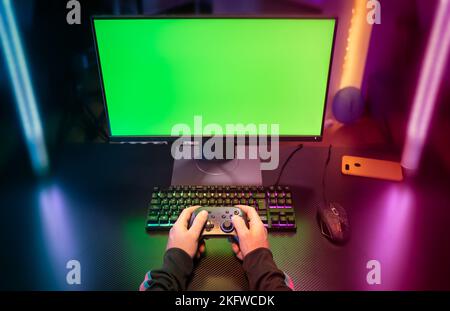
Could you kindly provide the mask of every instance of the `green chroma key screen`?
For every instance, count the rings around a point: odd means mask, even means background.
[[[201,116],[203,124],[216,123],[224,129],[226,124],[279,124],[280,136],[321,136],[335,27],[335,19],[311,19],[177,18],[123,18],[99,19],[95,18],[94,26],[110,129],[112,137],[170,136],[173,126],[180,123],[187,124],[194,130],[194,116]],[[230,135],[237,133],[223,133]]]

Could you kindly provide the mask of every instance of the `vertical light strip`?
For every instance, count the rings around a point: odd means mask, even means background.
[[[402,166],[411,170],[415,170],[418,168],[425,141],[436,102],[440,84],[444,72],[446,61],[448,57],[450,45],[450,0],[440,0],[436,10],[435,16],[422,67],[408,125],[407,135],[402,157]]]
[[[22,45],[10,0],[0,0],[0,36],[7,65],[12,83],[20,117],[33,169],[39,175],[44,175],[48,168],[48,157],[45,145],[40,117],[38,112],[36,100],[32,87],[31,81],[26,62]]]
[[[368,12],[367,7],[367,0],[354,0],[351,21],[348,33],[345,56],[339,89],[352,86],[360,89],[362,83],[366,60],[370,39],[372,29],[372,25],[368,24],[367,17]]]

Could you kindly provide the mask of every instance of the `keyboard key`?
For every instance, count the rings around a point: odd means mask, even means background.
[[[158,216],[149,216],[147,220],[148,223],[154,224],[158,223]]]
[[[265,210],[259,210],[257,211],[258,215],[263,216],[263,215],[267,215],[267,211]]]
[[[158,216],[159,214],[159,210],[149,210],[148,216]]]
[[[266,195],[265,193],[259,193],[255,194],[252,196],[256,199],[263,199],[267,196]]]
[[[260,200],[262,199],[258,200],[257,201],[258,210],[266,210],[266,201],[264,200]]]
[[[161,209],[161,206],[159,205],[152,205],[148,208],[151,210],[158,211]]]

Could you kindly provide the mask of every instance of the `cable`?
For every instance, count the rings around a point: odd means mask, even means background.
[[[332,146],[330,143],[328,150],[328,152],[326,160],[324,166],[323,174],[322,179],[322,183],[323,199],[325,206],[327,203],[326,192],[325,188],[326,184],[326,176],[327,168],[331,158],[331,154]]]
[[[285,161],[281,169],[275,184],[276,187],[278,185],[284,170],[286,166],[295,153],[302,149],[303,148],[303,144],[299,144],[296,149],[291,152],[291,153]]]

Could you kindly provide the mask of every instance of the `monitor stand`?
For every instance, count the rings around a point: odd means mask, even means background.
[[[199,159],[186,159],[174,160],[171,184],[174,185],[255,185],[257,186],[262,185],[262,176],[260,166],[260,159],[237,159],[235,156],[235,159],[226,160],[218,159],[211,160]],[[246,153],[248,156],[248,149]]]

